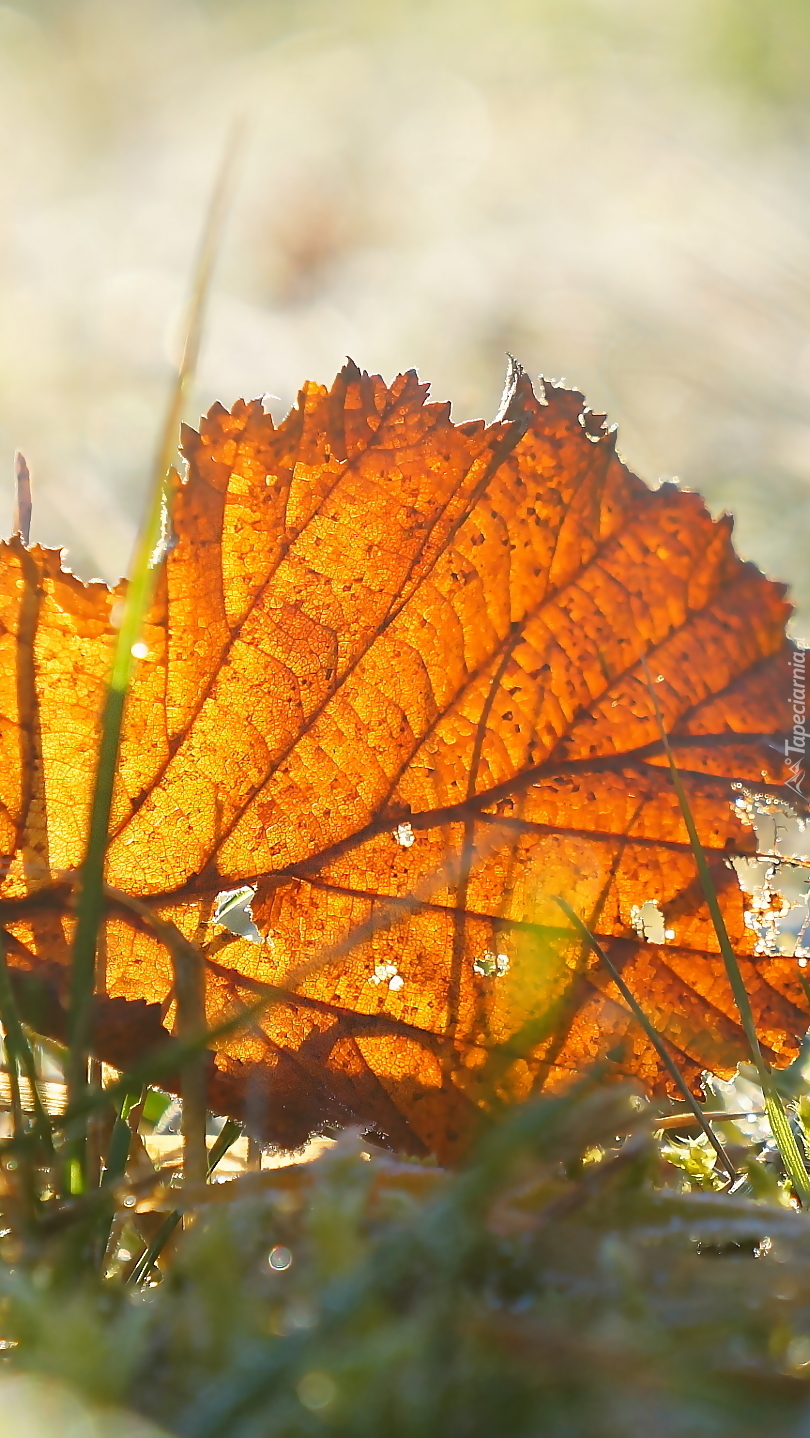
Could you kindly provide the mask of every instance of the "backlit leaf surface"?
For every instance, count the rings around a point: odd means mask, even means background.
[[[669,484],[650,491],[616,456],[613,436],[576,393],[547,385],[538,397],[517,370],[498,422],[455,425],[411,372],[387,385],[347,365],[329,391],[311,383],[278,429],[258,402],[214,409],[182,442],[188,463],[128,705],[108,862],[109,885],[141,901],[206,949],[210,1021],[269,984],[271,1003],[249,1031],[222,1041],[211,1078],[211,1107],[248,1116],[270,1140],[295,1146],[320,1122],[364,1121],[401,1146],[452,1158],[489,1104],[561,1083],[600,1056],[653,1089],[664,1086],[658,1060],[593,957],[569,933],[554,896],[562,893],[598,935],[691,1081],[706,1067],[725,1075],[747,1054],[665,761],[641,662],[645,655],[749,989],[766,1057],[781,1064],[794,1055],[808,1017],[793,958],[758,956],[731,858],[756,849],[732,802],[751,789],[784,796],[791,660],[784,590],[734,555],[728,518],[714,523],[698,497]],[[0,907],[14,966],[67,965],[73,921],[63,875],[81,864],[92,786],[98,718],[122,595],[63,571],[59,553],[9,542],[0,550]],[[166,1027],[173,1023],[171,958],[146,921],[113,903],[102,940],[100,986],[110,998],[160,1005]],[[218,895],[249,883],[260,944],[212,923]],[[657,900],[669,937],[651,944],[638,931],[638,908]]]

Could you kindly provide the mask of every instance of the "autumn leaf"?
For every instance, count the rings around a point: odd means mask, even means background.
[[[697,496],[668,483],[650,491],[616,456],[613,435],[575,393],[546,384],[538,397],[516,366],[498,422],[455,424],[410,372],[388,386],[348,364],[330,391],[310,383],[278,429],[258,402],[214,409],[182,439],[189,475],[177,488],[169,542],[128,703],[108,858],[110,900],[102,942],[97,1050],[103,1054],[113,1027],[120,1061],[122,1020],[106,1025],[104,1003],[129,1000],[134,1009],[173,1024],[172,962],[159,925],[172,924],[207,955],[209,1020],[264,992],[269,1005],[247,1032],[221,1040],[208,1087],[213,1110],[247,1116],[269,1141],[296,1146],[320,1123],[363,1121],[400,1146],[452,1158],[491,1103],[563,1083],[599,1056],[655,1091],[665,1085],[659,1060],[594,957],[572,934],[554,896],[561,893],[597,935],[691,1082],[706,1068],[727,1075],[747,1052],[665,759],[642,661],[645,657],[744,974],[767,1060],[785,1064],[809,1022],[793,958],[759,954],[731,859],[755,853],[756,837],[733,802],[753,791],[784,799],[791,655],[784,590],[734,555],[729,518],[713,521]],[[72,879],[84,853],[101,703],[123,591],[78,582],[54,552],[10,541],[0,553],[0,835],[4,854],[0,912],[17,971],[64,973],[73,930]],[[260,944],[214,923],[218,895],[249,884]],[[661,933],[645,936],[638,915],[653,900],[663,918]]]

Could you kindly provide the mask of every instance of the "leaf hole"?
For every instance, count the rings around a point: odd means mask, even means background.
[[[510,964],[509,956],[504,952],[497,953],[490,950],[485,950],[483,955],[474,960],[473,967],[475,972],[485,977],[500,977],[508,971]]]
[[[262,942],[262,936],[255,924],[250,906],[256,892],[255,886],[247,886],[222,891],[217,895],[211,923],[225,928],[237,936],[258,944]]]
[[[630,922],[635,931],[645,942],[662,945],[675,939],[675,929],[668,927],[658,899],[645,900],[641,905],[631,905]]]

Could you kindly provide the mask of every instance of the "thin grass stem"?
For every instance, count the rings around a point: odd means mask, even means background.
[[[764,1112],[747,1110],[739,1111],[715,1110],[711,1111],[703,1111],[704,1120],[720,1123],[736,1122],[764,1116]],[[655,1119],[653,1126],[654,1132],[663,1132],[683,1126],[690,1126],[694,1120],[693,1115],[671,1114]]]
[[[4,1030],[6,1057],[6,1067],[8,1075],[11,1095],[11,1104],[13,1133],[14,1139],[18,1143],[23,1139],[25,1131],[24,1126],[17,1057],[8,1042],[7,1034]]]
[[[733,995],[762,1090],[767,1116],[787,1173],[804,1207],[810,1206],[810,1177],[805,1166],[782,1099],[774,1084],[771,1070],[763,1058],[750,1001],[737,957],[730,940],[711,874],[686,793],[672,752],[646,659],[642,655],[642,665],[674,787],[691,845],[708,909],[710,914]]]
[[[207,1109],[206,1052],[202,1051],[185,1065],[182,1076],[182,1121],[184,1182],[204,1182],[207,1166],[206,1135]],[[196,947],[188,943],[181,946],[175,944],[171,950],[174,973],[174,989],[177,1006],[177,1037],[191,1039],[206,1029],[205,983],[206,973],[204,957]]]
[[[6,1052],[9,1059],[9,1073],[13,1107],[19,1102],[21,1107],[18,1076],[21,1069],[24,1073],[29,1083],[34,1116],[34,1130],[49,1157],[53,1157],[53,1147],[50,1123],[39,1092],[37,1068],[32,1048],[22,1024],[13,990],[9,969],[4,935],[0,929],[0,1021],[4,1027]]]
[[[130,1114],[141,1101],[143,1087],[128,1091],[124,1096],[113,1126],[105,1159],[103,1183],[108,1186],[117,1182],[124,1176],[129,1155],[133,1133],[129,1120]]]
[[[580,935],[605,967],[629,1008],[649,1039],[674,1082],[681,1092],[693,1116],[701,1127],[731,1182],[736,1180],[736,1171],[724,1146],[714,1132],[680,1071],[655,1028],[642,1009],[617,968],[585,924],[566,901],[561,896],[554,896],[556,901],[574,925]]]
[[[169,1214],[150,1244],[140,1256],[129,1276],[128,1282],[136,1286],[145,1279],[157,1261],[166,1243],[181,1221],[182,1214],[176,1210]],[[207,1155],[206,1170],[206,1178],[210,1176],[226,1152],[240,1136],[242,1132],[242,1126],[234,1120],[227,1119],[210,1151]]]
[[[68,1031],[69,1048],[68,1085],[72,1104],[84,1097],[86,1086],[98,935],[103,915],[103,880],[111,810],[126,697],[132,673],[134,655],[156,580],[156,557],[167,517],[167,481],[174,458],[184,405],[196,371],[207,299],[231,189],[241,126],[234,130],[225,149],[207,215],[189,299],[184,349],[171,392],[155,458],[147,515],[141,528],[114,653],[102,717],[99,752],[86,851],[82,867],[73,958]],[[78,1137],[76,1156],[84,1168],[84,1140]]]

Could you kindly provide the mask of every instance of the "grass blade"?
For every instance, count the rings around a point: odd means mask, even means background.
[[[4,938],[0,932],[0,1020],[3,1026],[5,1051],[11,1092],[13,1131],[13,1142],[20,1147],[21,1186],[30,1221],[36,1218],[38,1204],[36,1192],[34,1158],[30,1146],[30,1132],[25,1128],[19,1078],[24,1068],[30,1084],[35,1113],[34,1130],[43,1141],[48,1158],[52,1157],[53,1149],[50,1128],[38,1091],[36,1070],[33,1054],[22,1026],[14,996],[9,972]]]
[[[225,151],[209,207],[189,300],[185,345],[169,400],[155,459],[148,512],[139,537],[112,666],[102,718],[98,762],[77,911],[68,1032],[69,1044],[68,1085],[72,1103],[81,1098],[86,1088],[92,1002],[95,983],[97,940],[103,912],[103,881],[110,815],[125,703],[133,665],[133,653],[154,588],[156,571],[154,561],[166,515],[166,483],[176,450],[184,404],[195,373],[201,339],[205,307],[229,198],[240,129],[233,132]],[[80,1161],[83,1168],[83,1143],[79,1139]]]
[[[774,1083],[771,1071],[763,1058],[750,1002],[738,961],[730,940],[711,874],[697,830],[689,802],[672,752],[646,660],[642,655],[642,664],[669,769],[694,856],[704,894],[717,938],[726,971],[763,1094],[767,1116],[787,1173],[804,1207],[810,1207],[810,1177],[805,1166],[782,1099]]]
[[[605,967],[637,1021],[643,1029],[684,1099],[717,1155],[731,1182],[736,1181],[736,1171],[722,1143],[718,1138],[656,1030],[643,1011],[619,971],[588,928],[566,901],[558,895],[553,897],[574,925],[580,935]]]
[[[146,1089],[142,1086],[128,1092],[123,1098],[114,1122],[107,1149],[100,1184],[102,1190],[112,1189],[125,1175],[133,1133],[129,1120],[131,1114],[142,1102]],[[115,1213],[102,1210],[100,1216],[100,1229],[96,1249],[97,1260],[101,1263],[105,1261],[115,1224]]]
[[[155,1265],[161,1253],[172,1234],[181,1222],[182,1215],[179,1211],[175,1210],[169,1213],[150,1244],[143,1251],[126,1281],[133,1286],[138,1286],[147,1276]]]
[[[142,1086],[129,1090],[124,1096],[112,1130],[106,1156],[104,1176],[102,1181],[106,1185],[114,1184],[125,1174],[132,1138],[132,1130],[128,1120],[131,1112],[141,1101],[144,1090]]]
[[[207,1112],[207,1094],[206,1053],[203,1049],[185,1065],[182,1076],[182,1120],[184,1181],[204,1181],[207,1167],[206,1134]],[[205,982],[206,974],[204,957],[194,945],[187,943],[181,946],[174,945],[171,952],[174,974],[174,989],[177,1006],[177,1034],[179,1038],[192,1038],[206,1030]]]
[[[180,1222],[182,1215],[176,1210],[170,1213],[148,1247],[140,1256],[129,1276],[128,1282],[135,1285],[143,1281],[155,1264],[166,1243]],[[207,1156],[206,1176],[209,1177],[227,1151],[242,1134],[242,1125],[228,1118]]]
[[[34,1129],[49,1156],[53,1155],[50,1121],[43,1105],[39,1091],[37,1070],[34,1055],[21,1021],[11,982],[4,937],[0,930],[0,1021],[3,1025],[15,1116],[15,1137],[17,1126],[16,1112],[18,1104],[21,1115],[18,1075],[22,1069],[29,1082],[34,1112]]]

